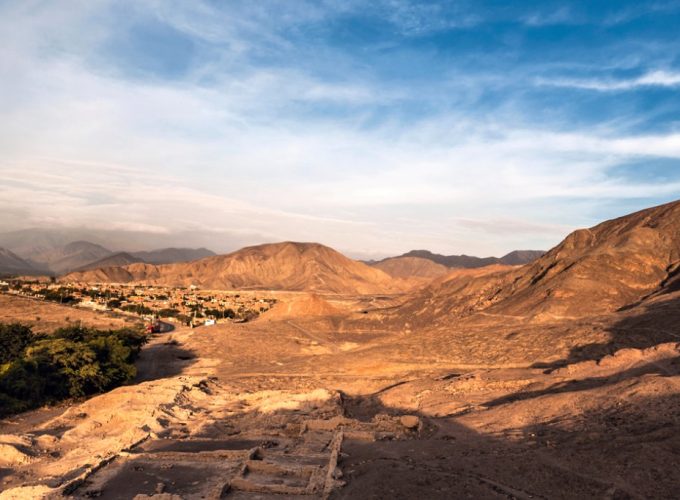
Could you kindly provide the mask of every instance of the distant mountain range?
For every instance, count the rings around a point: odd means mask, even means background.
[[[389,267],[394,268],[397,266],[397,259],[404,259],[401,264],[402,274],[406,272],[406,268],[409,263],[423,269],[423,263],[412,259],[425,259],[445,267],[446,268],[460,268],[473,269],[497,264],[506,265],[522,265],[530,263],[544,255],[545,251],[533,250],[518,250],[511,252],[504,256],[499,258],[495,257],[479,257],[464,255],[452,255],[448,256],[434,253],[427,250],[413,250],[399,256],[387,258],[380,261],[367,262],[371,265],[381,268]],[[441,268],[439,273],[434,268],[430,267],[429,272],[442,275]],[[416,275],[420,272],[416,270]]]
[[[57,233],[43,232],[11,233],[0,235],[0,270],[2,275],[19,274],[47,274],[60,275],[74,271],[104,267],[120,266],[140,262],[154,264],[160,264],[191,261],[214,255],[216,253],[204,248],[165,248],[149,251],[127,252],[114,252],[99,244],[83,240],[65,242]]]

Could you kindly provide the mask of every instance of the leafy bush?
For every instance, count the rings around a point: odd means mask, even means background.
[[[132,380],[137,373],[133,363],[146,339],[142,332],[131,329],[111,330],[101,330],[76,326],[58,329],[50,336],[35,336],[26,325],[0,325],[0,339],[12,347],[12,355],[5,355],[0,366],[0,417],[12,413],[29,409],[43,404],[56,402],[68,398],[82,397],[106,391]]]
[[[30,327],[16,323],[10,324],[0,324],[0,365],[7,363],[20,356],[28,345],[33,341],[34,335]]]
[[[214,309],[206,309],[205,312],[206,314],[215,318],[231,318],[231,319],[235,318],[236,314],[231,308],[221,310],[216,308]]]
[[[45,288],[38,291],[38,294],[43,296],[45,300],[56,302],[64,304],[74,304],[80,302],[80,300],[71,294],[71,290],[63,287],[56,290],[52,290]]]

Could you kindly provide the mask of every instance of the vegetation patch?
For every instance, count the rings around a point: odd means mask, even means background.
[[[135,360],[147,338],[140,330],[128,328],[116,330],[101,330],[78,326],[60,328],[50,335],[36,334],[27,326],[18,323],[0,324],[0,417],[27,410],[46,404],[52,404],[66,399],[83,397],[107,391],[131,381],[136,375]]]

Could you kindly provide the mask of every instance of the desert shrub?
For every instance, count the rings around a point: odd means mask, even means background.
[[[0,332],[3,329],[22,332],[23,338],[29,339],[23,349],[15,348],[13,357],[0,365],[0,416],[69,398],[76,398],[106,391],[132,380],[136,373],[134,362],[145,340],[143,333],[135,329],[103,330],[74,326],[58,329],[50,336],[34,336],[28,327],[19,328],[15,325],[0,325]],[[31,335],[26,335],[25,328]]]
[[[148,307],[141,304],[128,304],[121,307],[121,309],[128,312],[132,312],[141,315],[150,315],[154,313],[154,310]]]

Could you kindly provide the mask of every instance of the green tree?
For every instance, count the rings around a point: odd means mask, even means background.
[[[34,340],[34,335],[30,327],[17,323],[0,324],[0,365],[10,362],[20,356],[28,345]]]

